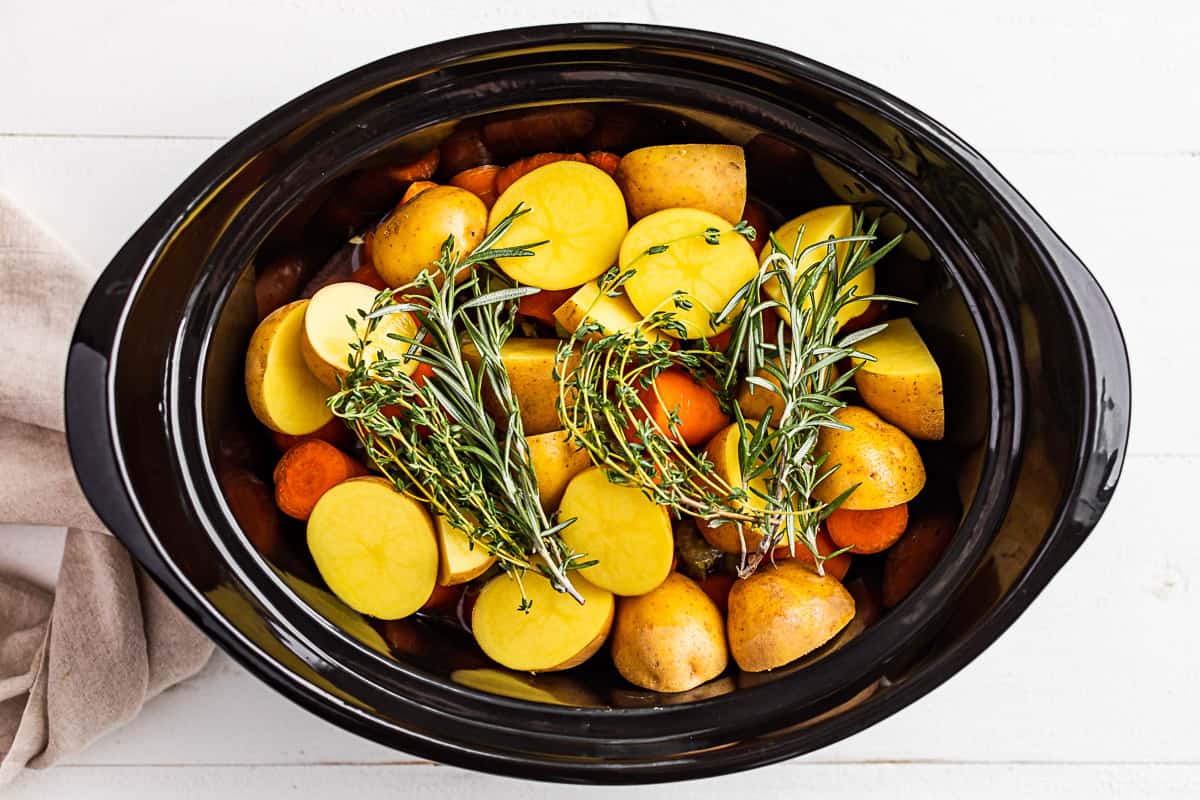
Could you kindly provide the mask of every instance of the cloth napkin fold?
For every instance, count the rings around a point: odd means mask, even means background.
[[[67,351],[77,316],[95,275],[0,193],[0,477],[0,522],[68,528],[57,584],[51,593],[0,570],[0,786],[9,781],[25,766],[43,768],[87,746],[98,737],[133,718],[149,698],[200,670],[214,648],[134,563],[117,539],[108,534],[85,500],[73,474],[63,434],[63,383]]]

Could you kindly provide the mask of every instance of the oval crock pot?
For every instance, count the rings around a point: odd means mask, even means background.
[[[454,40],[389,57],[332,80],[272,113],[230,141],[193,173],[136,232],[100,277],[81,315],[69,356],[66,402],[68,440],[79,480],[97,512],[180,608],[237,661],[281,692],[332,723],[403,751],[470,768],[545,780],[616,783],[673,780],[732,772],[807,752],[856,732],[919,698],[968,663],[1009,626],[1090,533],[1114,490],[1126,444],[1130,397],[1128,363],[1118,325],[1104,294],[1082,264],[1027,203],[980,155],[919,111],[859,80],[784,50],[705,32],[624,24],[580,24],[508,31]],[[612,676],[580,678],[590,700],[564,705],[501,696],[453,681],[447,670],[391,653],[366,624],[318,587],[296,578],[305,567],[260,556],[236,522],[218,484],[222,425],[245,412],[240,392],[241,359],[253,322],[252,262],[280,221],[330,180],[409,136],[418,138],[461,117],[567,102],[615,102],[677,111],[684,135],[722,128],[768,134],[818,157],[838,196],[882,205],[906,221],[919,269],[937,277],[919,312],[920,324],[945,369],[952,479],[962,492],[962,524],[938,565],[917,590],[860,636],[808,664],[761,678],[732,676],[716,690],[675,703],[669,697],[597,687]],[[784,182],[772,189],[783,206],[797,189]]]

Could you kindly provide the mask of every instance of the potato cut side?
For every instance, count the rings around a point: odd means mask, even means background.
[[[349,373],[348,361],[359,334],[348,323],[348,318],[359,320],[360,327],[366,325],[359,314],[371,311],[377,292],[373,287],[358,282],[340,282],[326,286],[314,294],[304,315],[304,359],[310,370],[328,389],[338,389],[338,379]],[[406,311],[382,317],[368,340],[366,357],[375,362],[381,352],[384,359],[403,359],[409,348],[408,343],[394,339],[389,334],[411,337],[417,332],[416,318]],[[420,362],[405,360],[403,370],[410,373]]]
[[[860,351],[872,355],[876,361],[858,360],[861,365],[855,376],[856,386],[864,401],[879,415],[915,438],[927,440],[941,440],[944,434],[943,382],[939,367],[910,320],[901,318],[888,321],[886,329],[856,345]]]
[[[828,575],[819,576],[809,568],[793,560],[785,560],[755,573],[748,578],[736,581],[730,593],[727,627],[730,648],[735,661],[742,670],[752,672],[770,670],[787,664],[828,642],[854,618],[855,610],[854,599],[838,580]]]
[[[740,146],[725,144],[682,144],[645,147],[630,152],[622,158],[614,177],[624,193],[632,216],[637,219],[668,208],[694,208],[710,212],[733,224],[740,221],[747,197],[747,175],[744,151]]]
[[[850,406],[835,412],[835,418],[853,429],[847,431],[826,427],[821,430],[816,448],[818,455],[827,454],[825,469],[837,465],[837,469],[815,487],[812,496],[823,503],[831,502],[848,489],[858,486],[845,500],[841,507],[851,510],[872,510],[897,506],[914,498],[925,485],[926,473],[921,456],[915,445],[903,431],[881,419],[873,412],[862,407]]]
[[[562,342],[556,339],[511,338],[501,346],[501,355],[520,413],[525,434],[534,435],[562,429],[556,407],[558,387],[554,377],[554,369],[557,350]],[[463,347],[463,356],[474,370],[479,370],[481,363],[478,351],[469,344]],[[485,404],[493,415],[498,415],[495,396],[485,394]]]
[[[637,222],[629,231],[620,247],[620,266],[622,271],[633,269],[636,273],[625,283],[625,291],[637,311],[645,317],[659,311],[671,313],[686,328],[683,334],[670,330],[662,331],[678,338],[703,338],[717,335],[729,327],[732,319],[713,327],[710,317],[724,308],[740,288],[755,275],[758,265],[752,246],[722,218],[709,212],[691,208],[673,208],[654,213]],[[705,231],[720,231],[717,245],[706,242]],[[680,299],[691,308],[677,306]]]
[[[332,592],[348,605],[361,613],[381,619],[400,619],[417,611],[432,594],[438,573],[438,549],[433,521],[420,503],[397,491],[385,479],[363,476],[346,481],[325,492],[314,508],[307,524],[307,542],[317,568]]]
[[[775,231],[774,235],[789,256],[797,249],[797,240],[802,229],[803,235],[798,248],[801,252],[806,248],[831,238],[842,238],[852,235],[854,223],[853,209],[848,205],[839,205],[818,208],[792,219]],[[852,284],[857,296],[868,296],[875,291],[874,265],[857,276]],[[839,327],[864,312],[870,301],[855,301],[844,306],[837,315]],[[816,247],[796,265],[801,272],[819,264],[828,255],[829,247]],[[783,301],[782,293],[778,280],[768,280],[764,285],[764,289],[771,298]],[[839,265],[844,265],[851,251],[849,242],[835,246]],[[774,249],[769,244],[761,250],[760,261],[764,263]],[[790,315],[785,308],[777,308],[778,313],[784,320],[790,322]],[[821,280],[818,291],[823,292],[826,281]]]
[[[496,560],[482,544],[472,544],[466,532],[452,525],[446,518],[439,515],[436,520],[439,556],[438,584],[442,586],[456,585],[472,580],[485,572]]]
[[[610,483],[603,468],[592,467],[576,475],[567,486],[559,510],[559,520],[576,519],[562,531],[563,540],[575,551],[599,562],[579,571],[593,584],[619,595],[632,596],[646,593],[662,583],[670,572],[674,551],[674,543],[670,517],[666,508],[653,502],[634,486]]]
[[[537,478],[539,498],[542,506],[548,513],[557,509],[568,484],[575,476],[591,466],[591,459],[586,451],[574,445],[565,431],[560,430],[526,437],[535,474]]]
[[[585,323],[597,326],[598,330],[595,335],[602,336],[638,329],[644,318],[625,295],[612,296],[602,293],[596,281],[590,281],[579,288],[576,292],[554,311],[554,319],[566,331],[574,333]],[[643,335],[652,342],[667,339],[659,330],[641,328]]]
[[[577,572],[570,573],[571,582],[585,601],[581,604],[567,594],[556,591],[546,577],[528,570],[520,582],[506,573],[489,580],[480,593],[472,613],[472,629],[478,644],[486,655],[501,665],[514,670],[544,672],[568,669],[585,661],[602,646],[611,628],[614,611],[614,599],[612,594],[591,584]],[[520,610],[522,599],[521,584],[530,605],[527,611]]]
[[[489,232],[493,229],[520,204],[531,211],[516,220],[497,243],[497,247],[514,247],[545,241],[529,256],[496,259],[503,272],[521,283],[549,290],[567,289],[594,279],[615,263],[622,240],[629,226],[623,195],[610,175],[590,164],[571,161],[560,161],[537,168],[515,181],[497,200],[490,213]]]
[[[713,600],[691,579],[674,571],[663,583],[649,593],[636,597],[623,597],[618,600],[611,648],[614,665],[625,679],[637,686],[655,691],[668,692],[688,691],[720,675],[726,668],[728,660],[724,620]]]
[[[245,367],[245,382],[248,399],[255,416],[271,430],[288,435],[305,435],[318,430],[333,418],[332,412],[325,402],[329,391],[307,368],[303,354],[303,322],[310,300],[298,300],[273,311],[256,328],[247,351]]]

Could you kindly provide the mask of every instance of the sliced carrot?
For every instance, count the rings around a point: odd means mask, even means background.
[[[957,527],[957,520],[947,512],[913,517],[905,534],[887,553],[883,574],[882,589],[883,605],[889,608],[895,606],[917,587],[933,569],[950,542]]]
[[[881,301],[872,300],[861,314],[845,322],[839,332],[844,334],[864,329],[878,323],[886,309],[886,304]]]
[[[622,158],[614,153],[599,150],[590,152],[586,156],[587,161],[593,165],[601,169],[610,175],[615,173]]]
[[[339,447],[348,446],[352,441],[352,433],[340,418],[335,417],[313,433],[301,435],[291,435],[272,431],[272,439],[277,449],[281,452],[285,452],[301,442],[311,440],[320,440]]]
[[[495,163],[495,158],[483,141],[479,127],[464,126],[457,129],[439,146],[441,167],[449,174],[455,174],[477,166]]]
[[[366,284],[379,291],[387,288],[387,284],[385,283],[372,264],[366,263],[359,267],[351,276],[351,280],[355,282]]]
[[[431,365],[425,362],[420,362],[411,375],[412,380],[419,386],[423,386],[426,380],[433,376],[433,369]]]
[[[317,502],[325,492],[347,479],[368,474],[367,470],[358,462],[327,442],[314,439],[298,443],[285,453],[274,470],[275,494],[276,503],[283,513],[300,520],[307,520]]]
[[[515,181],[526,174],[542,166],[560,161],[568,161],[587,162],[581,153],[563,153],[547,152],[530,156],[514,162],[501,170],[496,177],[496,189],[497,195],[501,195]]]
[[[556,150],[587,135],[595,125],[595,113],[589,109],[575,106],[553,106],[520,111],[500,119],[493,119],[482,126],[482,137],[488,148],[504,157],[510,157],[520,153]]]
[[[728,596],[733,586],[734,578],[724,573],[714,573],[705,577],[699,584],[700,588],[713,600],[723,615],[728,609]]]
[[[721,409],[719,399],[711,387],[697,381],[684,368],[672,367],[661,372],[650,386],[639,390],[638,396],[658,429],[668,436],[676,435],[686,446],[697,446],[705,443],[729,423],[729,418]],[[676,424],[672,424],[672,416],[676,417]]]
[[[754,199],[748,199],[742,214],[742,219],[751,225],[755,230],[756,234],[754,240],[750,242],[756,254],[760,253],[768,239],[771,229],[766,209]]]
[[[436,584],[432,593],[420,610],[425,611],[454,612],[458,605],[466,584],[461,584],[450,586],[444,586]]]
[[[267,484],[246,468],[234,468],[221,473],[219,481],[232,514],[252,544],[259,553],[269,557],[275,553],[280,541],[280,518]]]
[[[415,160],[387,168],[389,175],[399,181],[420,181],[427,180],[435,174],[440,162],[440,151],[436,148],[425,153]]]
[[[892,546],[903,535],[908,523],[908,512],[907,503],[892,507],[875,510],[861,510],[837,509],[825,520],[830,537],[838,547],[852,547],[855,554],[872,554],[881,552]]]
[[[824,560],[823,565],[825,572],[840,580],[844,579],[850,567],[852,558],[849,552]],[[816,537],[817,550],[823,557],[840,549],[833,541],[823,525],[819,530]],[[811,552],[804,543],[796,541],[796,559],[800,561],[815,565],[815,560]],[[781,553],[778,548],[775,553],[775,558],[781,558]],[[783,551],[783,557],[787,556],[786,547]]]
[[[518,305],[518,313],[523,316],[543,322],[551,326],[555,325],[554,311],[571,297],[578,287],[561,290],[543,290],[537,293],[520,298]]]
[[[419,180],[412,183],[401,198],[399,205],[404,205],[426,190],[438,186],[438,184],[434,182],[423,180]]]
[[[502,168],[496,165],[482,165],[459,172],[450,179],[450,184],[470,191],[480,198],[486,207],[490,209],[498,196],[496,185],[497,176],[501,172]]]

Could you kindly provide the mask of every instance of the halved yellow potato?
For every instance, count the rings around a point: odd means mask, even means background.
[[[559,509],[559,520],[576,519],[560,535],[575,552],[587,554],[588,560],[596,559],[598,563],[579,571],[593,584],[619,595],[630,596],[642,594],[657,587],[669,575],[674,553],[674,542],[670,516],[666,508],[653,502],[638,487],[611,483],[602,467],[590,467],[572,478],[565,491]]]
[[[298,300],[273,311],[258,326],[252,336],[247,352],[245,366],[245,382],[248,400],[257,419],[275,432],[293,435],[305,435],[317,430],[330,421],[333,415],[326,402],[329,391],[307,368],[303,354],[303,322],[310,300]]]
[[[456,585],[470,581],[482,574],[496,561],[495,557],[489,554],[486,548],[479,544],[472,545],[466,532],[452,525],[445,517],[438,515],[436,519],[437,536],[439,553],[438,584],[442,586]]]
[[[556,339],[511,338],[501,346],[501,359],[507,371],[512,390],[519,410],[526,435],[535,435],[562,429],[557,410],[558,387],[554,377],[555,358],[561,341]],[[478,370],[481,363],[478,351],[468,344],[463,349],[463,356],[474,369]],[[497,413],[494,396],[487,392],[484,403],[493,414]]]
[[[943,382],[939,367],[910,320],[901,318],[888,321],[886,329],[858,344],[857,349],[874,357],[876,361],[858,360],[861,365],[854,377],[859,392],[865,402],[877,413],[915,438],[927,440],[941,440],[944,434]]]
[[[852,620],[855,614],[854,599],[838,580],[829,575],[819,576],[808,567],[793,559],[786,559],[758,571],[746,579],[735,581],[729,595],[727,630],[732,655],[740,668],[747,672],[758,672],[777,668],[795,660],[829,641]]]
[[[691,579],[674,571],[656,589],[637,597],[623,597],[618,600],[611,650],[614,664],[625,679],[639,687],[664,692],[688,691],[720,675],[728,663],[724,620],[712,599]]]
[[[571,479],[592,465],[587,451],[575,446],[565,431],[559,430],[525,437],[530,451],[530,457],[537,480],[539,497],[542,506],[548,513],[557,509],[567,486]]]
[[[581,604],[569,595],[555,590],[548,579],[538,572],[526,571],[519,582],[507,572],[490,580],[481,591],[472,612],[472,629],[477,642],[486,655],[501,665],[515,670],[545,672],[569,669],[585,661],[602,646],[611,628],[614,614],[614,599],[612,593],[594,586],[576,572],[570,573],[570,581],[585,601]],[[526,599],[531,603],[526,611],[521,610],[523,584]]]
[[[398,619],[416,612],[432,594],[438,572],[438,549],[433,521],[420,502],[396,491],[388,481],[377,477],[364,477],[347,480],[327,491],[316,504],[307,523],[307,543],[318,570],[332,592],[348,605],[361,613],[381,619]]]
[[[775,231],[774,235],[789,257],[797,248],[797,240],[803,228],[803,236],[799,244],[799,251],[831,238],[842,238],[852,235],[854,228],[854,211],[848,204],[818,208],[792,219]],[[873,265],[857,276],[852,285],[857,296],[865,296],[874,292],[876,284]],[[856,301],[846,304],[837,315],[839,327],[865,311],[870,301]],[[821,263],[828,255],[829,247],[816,247],[798,262],[797,268],[801,272]],[[772,299],[783,301],[782,291],[777,279],[771,279],[764,283],[764,290]],[[851,251],[850,243],[841,243],[836,248],[839,267],[843,266]],[[760,254],[760,263],[765,262],[774,249],[768,242]],[[784,320],[790,322],[790,313],[783,307],[776,309]],[[818,295],[825,290],[826,279],[822,279],[818,286]]]
[[[632,216],[637,219],[668,208],[696,208],[716,214],[729,223],[740,221],[747,198],[747,180],[745,154],[741,146],[726,144],[682,144],[652,146],[633,150],[622,158],[614,177],[624,194]]]
[[[663,332],[679,338],[703,338],[717,335],[732,325],[732,318],[719,325],[712,325],[711,316],[721,311],[741,287],[755,275],[758,265],[753,248],[742,235],[731,231],[731,225],[719,216],[699,209],[675,208],[660,211],[643,218],[632,227],[619,248],[621,271],[632,269],[636,272],[623,286],[635,309],[644,316],[660,311],[672,313],[687,331],[683,334],[667,330]],[[715,245],[706,240],[706,231],[716,231],[719,237]],[[690,308],[676,306],[676,291]]]
[[[849,431],[826,427],[821,428],[816,448],[817,456],[826,455],[825,470],[837,466],[836,470],[813,489],[812,497],[826,504],[857,484],[857,488],[846,498],[841,507],[850,510],[869,510],[887,508],[905,503],[914,498],[925,485],[926,475],[922,459],[915,445],[903,431],[879,418],[874,412],[862,407],[849,406],[834,413],[838,421],[851,427]]]
[[[598,276],[615,263],[619,248],[629,226],[623,194],[609,175],[591,164],[562,160],[537,168],[518,179],[498,198],[490,213],[489,227],[491,231],[520,204],[532,210],[516,220],[497,243],[497,247],[513,247],[547,241],[533,250],[533,255],[496,259],[498,266],[515,281],[547,290],[560,290],[577,286]]]
[[[596,281],[590,281],[582,286],[553,312],[554,319],[568,332],[573,333],[586,322],[596,324],[600,328],[598,335],[602,336],[637,329],[644,318],[625,295],[611,296],[602,293]],[[660,331],[651,329],[641,329],[649,341],[658,341],[666,338]]]
[[[373,287],[358,282],[338,282],[319,289],[311,299],[304,316],[303,350],[305,362],[311,371],[325,386],[337,390],[339,378],[348,374],[352,345],[357,342],[359,334],[349,324],[348,317],[358,321],[359,331],[363,331],[368,324],[358,312],[370,312],[377,293]],[[381,317],[368,342],[366,356],[373,362],[381,352],[385,359],[402,359],[409,348],[408,343],[389,337],[390,333],[408,337],[414,336],[418,327],[415,317],[406,311]],[[411,372],[419,362],[406,361],[404,371]]]

